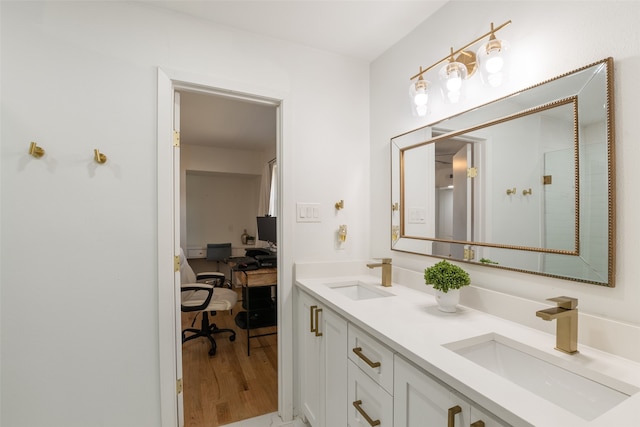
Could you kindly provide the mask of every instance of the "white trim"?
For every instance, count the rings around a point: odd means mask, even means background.
[[[247,99],[271,104],[278,107],[278,133],[276,150],[280,173],[278,183],[279,200],[278,235],[279,248],[278,259],[278,386],[278,413],[284,421],[293,421],[293,342],[292,261],[286,250],[293,244],[289,225],[293,220],[293,214],[282,207],[290,206],[288,192],[292,185],[287,171],[292,170],[288,154],[290,150],[287,143],[290,133],[289,106],[285,92],[256,87],[248,84],[165,69],[158,69],[158,274],[159,326],[161,425],[165,427],[178,426],[175,386],[176,361],[175,348],[175,310],[172,279],[173,273],[167,261],[173,256],[172,229],[173,195],[173,184],[171,131],[173,102],[171,95],[175,89],[184,89]]]
[[[158,253],[159,353],[159,365],[161,422],[162,426],[172,427],[178,425],[178,416],[176,394],[176,367],[175,316],[173,256],[173,157],[171,136],[173,127],[173,108],[172,83],[166,73],[158,68],[157,172],[158,222],[157,227]]]

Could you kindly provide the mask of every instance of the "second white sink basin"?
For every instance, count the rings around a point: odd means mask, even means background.
[[[497,334],[488,334],[447,344],[445,347],[483,367],[586,420],[592,420],[603,414],[639,391],[637,388],[617,380],[566,361]]]
[[[327,286],[328,286],[337,292],[354,300],[361,300],[386,297],[394,295],[376,287],[376,285],[368,284],[358,281],[347,281],[349,282],[328,283]]]

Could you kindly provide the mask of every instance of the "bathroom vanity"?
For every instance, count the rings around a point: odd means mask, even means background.
[[[515,426],[630,426],[639,424],[640,390],[640,364],[579,344],[579,353],[571,355],[554,350],[556,337],[461,305],[456,313],[438,312],[434,295],[395,283],[390,287],[382,287],[378,276],[346,273],[335,268],[335,276],[326,277],[326,267],[322,277],[298,273],[294,295],[301,415],[312,427],[361,426],[401,427],[415,425],[468,427]]]

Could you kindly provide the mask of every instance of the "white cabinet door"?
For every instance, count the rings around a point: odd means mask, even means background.
[[[509,427],[510,425],[498,419],[494,416],[485,411],[478,407],[471,405],[471,413],[470,418],[471,426],[473,427],[479,426],[480,427]],[[485,424],[479,424],[480,421]],[[475,426],[474,423],[478,423]]]
[[[345,426],[347,422],[348,399],[347,394],[348,379],[347,338],[347,321],[331,311],[324,308],[321,314],[321,330],[324,340],[323,354],[324,358],[324,373],[325,387],[324,392],[325,410],[325,427]]]
[[[298,291],[297,311],[299,328],[298,332],[299,344],[298,352],[299,358],[300,392],[300,398],[303,414],[312,427],[330,427],[346,425],[347,411],[347,321],[330,310],[322,306],[313,298],[301,291]]]
[[[503,422],[483,409],[472,404],[464,397],[431,377],[423,371],[415,367],[401,357],[396,356],[394,363],[394,427],[442,426],[463,427],[508,427],[509,425]]]
[[[297,312],[299,329],[298,333],[299,345],[299,366],[301,402],[302,411],[308,422],[314,427],[324,427],[322,413],[323,403],[321,399],[323,392],[323,384],[324,378],[321,370],[322,338],[316,331],[315,325],[318,306],[316,301],[303,292],[298,292],[298,307]]]
[[[454,426],[459,427],[469,427],[470,407],[454,398],[450,390],[407,362],[400,357],[396,357],[394,368],[394,427]],[[453,424],[449,423],[449,417],[453,418]]]
[[[393,398],[381,385],[377,383],[360,369],[353,361],[349,360],[348,365],[349,396],[348,423],[349,427],[393,427]]]

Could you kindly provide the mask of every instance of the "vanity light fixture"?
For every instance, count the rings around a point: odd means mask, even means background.
[[[424,80],[422,75],[420,74],[417,81],[411,83],[409,90],[410,98],[412,105],[414,113],[420,116],[424,116],[427,114],[428,108],[429,93],[430,81]],[[422,66],[419,68],[422,74]]]
[[[445,102],[450,103],[456,103],[461,99],[463,86],[463,82],[467,77],[467,68],[464,63],[456,61],[454,58],[453,48],[451,48],[451,54],[448,62],[440,69],[439,74],[440,81],[442,81],[441,88]],[[471,56],[472,54],[462,51],[460,56]]]
[[[495,35],[495,30],[492,22],[489,40],[481,46],[477,52],[477,59],[480,65],[480,70],[483,82],[492,87],[497,87],[502,84],[506,73],[506,65],[508,65],[507,57],[509,48],[509,43],[503,40],[498,40]]]
[[[420,67],[420,72],[411,77],[410,94],[411,104],[414,115],[425,116],[428,111],[429,94],[431,83],[423,77],[425,73],[446,61],[448,62],[439,70],[442,91],[445,102],[450,103],[458,102],[462,97],[464,86],[464,81],[474,75],[479,62],[483,81],[489,86],[496,87],[503,83],[506,73],[508,42],[496,39],[495,33],[511,23],[510,20],[495,28],[491,22],[491,30],[456,51],[451,48],[450,54],[427,68]],[[489,35],[489,40],[481,46],[477,54],[467,49],[486,38]]]

